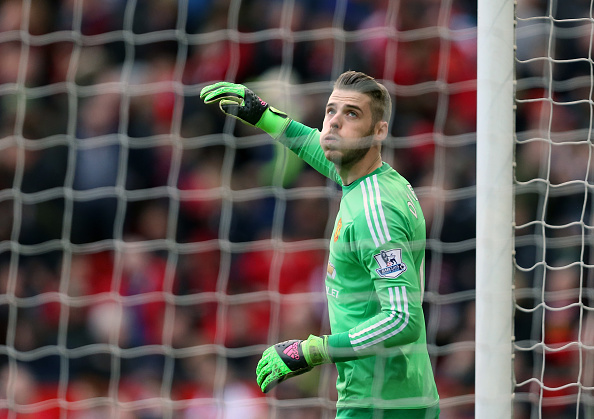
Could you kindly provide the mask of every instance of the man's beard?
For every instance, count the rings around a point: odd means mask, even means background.
[[[357,163],[368,153],[373,143],[374,131],[373,126],[368,133],[360,139],[358,145],[360,146],[354,149],[350,149],[342,150],[342,155],[334,158],[329,158],[329,160],[337,166],[340,167],[346,168],[354,166]]]

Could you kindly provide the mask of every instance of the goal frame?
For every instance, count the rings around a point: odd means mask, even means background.
[[[513,389],[513,163],[515,128],[514,119],[514,82],[515,6],[513,0],[478,0],[477,45],[477,129],[476,174],[476,341],[475,364],[475,418],[480,419],[512,418]]]

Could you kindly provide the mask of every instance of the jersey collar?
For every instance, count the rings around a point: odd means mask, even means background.
[[[354,189],[365,179],[375,175],[380,174],[390,169],[390,165],[383,161],[381,166],[372,172],[368,174],[357,179],[348,185],[342,185],[343,196],[344,196]]]

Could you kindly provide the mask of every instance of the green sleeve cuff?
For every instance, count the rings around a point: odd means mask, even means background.
[[[283,134],[279,139],[282,144],[299,155],[299,152],[306,143],[306,139],[308,139],[316,130],[305,125],[297,121],[291,120],[287,126]]]
[[[348,332],[342,332],[344,333],[333,334],[328,336],[328,351],[331,358],[333,362],[343,362],[352,360],[360,358],[361,356],[357,354],[351,345]]]
[[[297,139],[309,136],[312,132],[316,131],[315,129],[307,126],[299,122],[295,121],[291,121],[291,123],[287,127],[284,136],[283,141],[289,141],[292,139]]]

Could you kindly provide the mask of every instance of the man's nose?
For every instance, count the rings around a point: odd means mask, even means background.
[[[338,129],[340,126],[341,121],[340,123],[339,115],[338,114],[334,114],[336,115],[333,115],[330,121],[330,128],[334,129]]]

